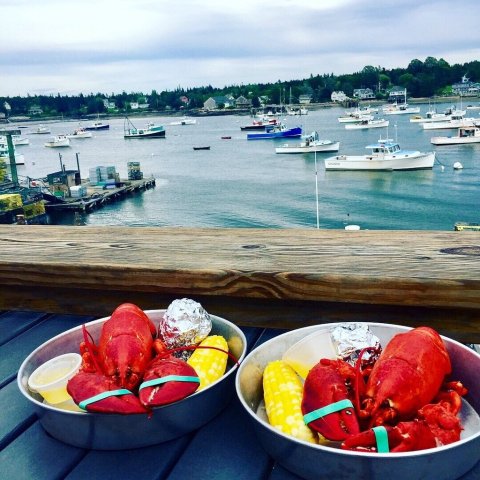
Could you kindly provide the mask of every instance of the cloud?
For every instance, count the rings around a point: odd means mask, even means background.
[[[1,1],[2,18],[21,19],[2,23],[0,38],[0,69],[2,76],[0,95],[23,95],[41,92],[58,93],[144,91],[211,85],[221,87],[226,85],[287,80],[325,73],[341,74],[361,70],[366,64],[388,68],[406,67],[411,59],[433,56],[455,64],[478,59],[480,36],[476,23],[480,9],[477,0],[465,0],[455,9],[449,1],[388,0],[380,2],[369,0],[263,0],[243,0],[239,2],[180,0],[83,0],[81,4],[55,0],[36,2],[24,0]]]

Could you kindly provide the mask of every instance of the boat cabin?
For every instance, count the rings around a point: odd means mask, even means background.
[[[372,145],[368,145],[366,148],[371,150],[373,155],[386,154],[394,154],[400,152],[401,149],[398,143],[377,143],[379,144]]]
[[[479,137],[480,135],[480,128],[476,127],[460,127],[459,130],[458,136],[463,138],[468,137]]]

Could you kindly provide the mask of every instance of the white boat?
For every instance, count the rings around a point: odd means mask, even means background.
[[[373,120],[373,115],[364,115],[355,111],[356,112],[351,112],[351,113],[344,116],[338,117],[338,122],[341,123],[356,123],[361,122],[365,120]]]
[[[308,113],[308,109],[302,107],[300,108],[287,107],[286,111],[287,115],[294,116],[303,115],[307,115]]]
[[[424,117],[420,115],[416,115],[410,118],[410,123],[422,123],[445,122],[451,120],[453,116],[464,116],[467,112],[464,110],[458,110],[454,107],[446,109],[444,113],[439,113],[434,110],[430,110],[426,113]]]
[[[164,138],[166,134],[165,126],[161,125],[156,125],[151,122],[147,124],[146,128],[139,128],[135,127],[131,121],[126,116],[124,124],[124,138]]]
[[[87,131],[83,128],[77,128],[79,129],[75,129],[73,133],[67,135],[67,138],[72,139],[77,139],[92,138],[93,134],[89,131]]]
[[[30,133],[39,134],[50,134],[51,132],[51,130],[43,125],[39,125],[36,129],[35,131],[34,131]]]
[[[70,147],[70,142],[69,137],[68,139],[66,135],[59,135],[52,137],[52,139],[44,144],[45,147],[55,148],[64,147]]]
[[[29,145],[29,139],[25,137],[21,137],[20,135],[12,135],[12,139],[14,146],[20,146]],[[0,143],[2,143],[6,144],[6,137],[2,136],[0,136]]]
[[[349,123],[345,125],[345,129],[360,129],[377,128],[388,127],[389,125],[389,120],[381,119],[374,119],[372,120],[364,120],[360,122],[356,123]]]
[[[0,161],[6,162],[8,166],[10,161],[8,146],[6,142],[6,140],[4,144],[0,139]],[[17,153],[15,147],[14,149],[14,153],[15,161],[16,165],[24,165],[25,163],[24,156],[23,154],[19,154]]]
[[[170,125],[193,125],[197,123],[196,119],[193,119],[189,117],[185,116],[179,119],[180,120],[170,122]]]
[[[480,104],[476,104],[478,105],[467,105],[466,109],[469,110],[480,110]]]
[[[431,138],[431,143],[435,145],[442,145],[463,144],[480,143],[480,128],[475,126],[471,127],[462,127],[458,129],[457,135],[451,136],[435,137]]]
[[[476,119],[472,118],[466,118],[462,115],[452,115],[451,119],[447,121],[426,123],[422,124],[423,130],[444,129],[456,129],[462,127],[470,127],[475,126]]]
[[[404,93],[404,102],[402,103],[395,102],[391,104],[385,105],[382,110],[385,115],[411,114],[415,114],[420,113],[420,107],[411,107],[407,104],[406,100],[407,96],[407,91],[405,88]]]
[[[330,140],[321,140],[319,137],[318,132],[314,131],[308,135],[303,137],[301,142],[297,144],[285,144],[275,148],[275,152],[278,154],[300,154],[304,153],[327,152],[334,152],[339,150],[339,142]]]
[[[398,143],[389,140],[383,141],[379,140],[376,144],[366,146],[372,152],[366,155],[341,155],[328,158],[324,160],[326,170],[361,170],[365,171],[380,170],[390,171],[401,170],[432,169],[435,158],[435,152],[424,152],[408,150],[402,150]]]

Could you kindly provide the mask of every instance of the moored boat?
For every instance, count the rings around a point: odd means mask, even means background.
[[[263,139],[287,138],[298,137],[302,136],[302,128],[300,127],[287,128],[284,124],[279,124],[281,125],[276,125],[267,127],[264,132],[246,134],[248,140]]]
[[[341,123],[358,123],[363,121],[372,120],[374,119],[373,115],[369,114],[364,114],[357,112],[352,112],[352,113],[342,116],[338,117],[338,122]]]
[[[476,119],[472,118],[464,118],[464,115],[460,114],[453,114],[450,120],[438,122],[425,123],[421,125],[424,130],[443,129],[454,129],[462,127],[468,127],[475,126]]]
[[[377,128],[388,127],[389,125],[389,121],[384,119],[374,119],[372,120],[362,120],[361,122],[355,123],[349,123],[345,125],[345,129],[360,129]]]
[[[389,141],[380,141],[376,144],[365,146],[372,152],[366,155],[341,155],[328,158],[324,160],[326,170],[363,170],[367,171],[376,170],[383,170],[387,171],[402,170],[432,169],[435,159],[435,152],[425,152],[406,150],[402,150],[397,142]]]
[[[463,144],[480,143],[480,128],[476,126],[470,127],[460,127],[457,132],[457,135],[453,136],[440,136],[431,138],[431,143],[435,145],[442,145]]]
[[[277,154],[300,154],[304,153],[327,152],[334,152],[339,150],[339,142],[330,140],[321,140],[319,137],[318,132],[315,131],[302,138],[302,142],[298,144],[285,144],[274,149]]]
[[[166,132],[164,125],[156,125],[152,123],[148,123],[145,128],[139,128],[135,127],[131,121],[126,116],[124,124],[124,138],[165,138]]]
[[[66,135],[59,135],[52,137],[52,139],[44,144],[45,147],[57,148],[60,147],[70,147],[70,142],[69,137],[68,139]]]
[[[0,161],[5,162],[8,166],[10,161],[8,145],[6,140],[4,144],[0,139]],[[25,164],[24,155],[22,154],[18,154],[14,146],[14,152],[15,164],[18,165],[23,165]]]
[[[39,134],[50,134],[51,132],[51,130],[47,127],[43,125],[39,125],[33,132],[30,133]]]
[[[89,131],[87,131],[83,128],[77,128],[79,129],[75,129],[73,133],[67,135],[67,138],[71,139],[75,139],[92,138],[93,134]]]
[[[177,120],[170,122],[170,125],[193,125],[197,123],[196,119],[191,118],[186,116],[185,116]]]
[[[92,131],[102,130],[106,130],[110,128],[109,124],[106,124],[102,122],[98,121],[92,124],[85,127],[85,130]]]
[[[248,130],[265,130],[266,127],[271,126],[279,124],[276,118],[268,119],[267,117],[266,119],[257,121],[253,121],[251,124],[242,126],[239,128],[243,131]]]

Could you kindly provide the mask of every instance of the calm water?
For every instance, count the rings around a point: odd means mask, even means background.
[[[390,128],[348,131],[336,119],[345,109],[332,108],[310,112],[306,117],[286,117],[287,126],[302,125],[306,133],[316,129],[322,138],[339,139],[341,154],[364,154],[366,145],[384,137],[397,138],[404,149],[437,150],[437,161],[433,170],[404,172],[324,172],[323,159],[334,154],[317,154],[317,176],[314,155],[275,155],[274,146],[285,142],[280,140],[246,141],[246,132],[240,131],[240,126],[252,122],[248,116],[232,116],[197,118],[197,125],[169,126],[173,118],[153,117],[152,121],[165,124],[167,131],[166,139],[123,139],[123,119],[110,120],[110,131],[94,132],[94,139],[71,140],[71,149],[50,149],[42,146],[49,136],[28,134],[33,128],[22,130],[30,138],[30,145],[17,147],[19,153],[24,153],[26,166],[19,166],[19,174],[36,178],[60,169],[59,150],[67,170],[76,168],[76,151],[79,156],[82,177],[88,177],[89,167],[114,165],[123,179],[127,177],[127,161],[139,161],[145,176],[153,175],[156,179],[156,187],[126,200],[108,205],[84,217],[85,224],[93,225],[227,227],[316,228],[316,182],[318,190],[320,228],[343,228],[347,223],[360,225],[362,229],[415,229],[452,230],[455,221],[480,222],[480,144],[436,147],[429,143],[433,135],[452,135],[456,131],[446,130],[425,132],[420,125],[409,123],[409,115],[389,116]],[[72,132],[79,122],[59,122],[49,124],[53,134]],[[147,120],[134,118],[133,122],[138,127],[146,126]],[[210,151],[194,151],[192,146],[211,146]],[[463,165],[463,170],[453,170],[453,164],[459,160]],[[73,223],[70,216],[56,221],[60,223]],[[478,116],[478,111],[471,111],[468,116]],[[439,112],[449,105],[437,105]],[[428,109],[428,105],[422,105],[422,114]],[[223,140],[221,136],[231,136],[231,140]]]

